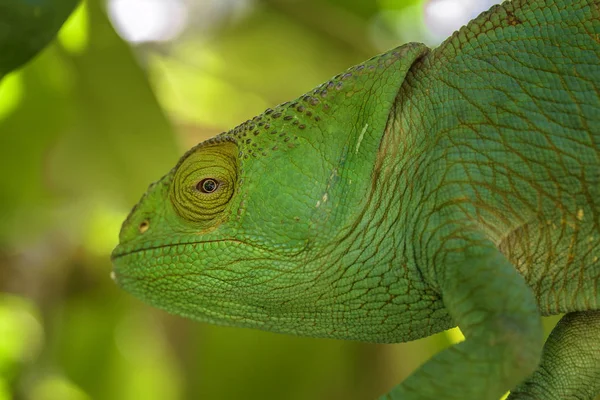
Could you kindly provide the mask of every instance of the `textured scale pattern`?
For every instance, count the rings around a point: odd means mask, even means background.
[[[283,333],[376,342],[398,342],[416,339],[459,325],[467,340],[440,352],[383,397],[389,399],[496,399],[511,389],[510,399],[593,399],[600,389],[600,0],[515,0],[491,8],[432,50],[419,43],[406,44],[345,71],[296,100],[282,104],[188,151],[173,170],[152,186],[124,223],[113,257],[115,281],[127,291],[149,303],[173,313],[206,322],[263,329]],[[540,316],[566,313],[544,345]]]

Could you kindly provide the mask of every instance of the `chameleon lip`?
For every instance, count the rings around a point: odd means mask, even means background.
[[[225,243],[230,243],[257,248],[261,247],[253,244],[236,239],[215,239],[213,240],[195,241],[163,244],[151,246],[131,247],[126,244],[124,245],[118,245],[113,251],[111,255],[111,261],[114,261],[120,258],[137,253],[155,250],[163,248],[174,247],[189,245],[195,245],[227,242]],[[260,248],[264,251],[268,249]]]
[[[131,249],[131,248],[124,247],[120,245],[115,248],[111,255],[111,261],[114,261],[122,257],[141,252],[149,251],[167,247],[170,247],[179,245],[194,244],[192,243],[180,243],[178,244],[168,244],[136,248]]]
[[[224,240],[214,240],[212,241],[195,241],[175,243],[169,243],[158,245],[149,246],[131,247],[126,244],[117,246],[114,250],[111,255],[111,260],[114,261],[122,257],[127,256],[132,254],[155,250],[163,248],[172,247],[182,246],[187,245],[194,245],[204,243],[218,242]]]

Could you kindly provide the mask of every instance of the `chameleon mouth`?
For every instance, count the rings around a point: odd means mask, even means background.
[[[118,245],[113,251],[111,255],[111,261],[115,261],[120,258],[134,254],[139,253],[150,251],[158,250],[158,249],[171,247],[183,245],[191,245],[206,242],[192,242],[188,243],[178,243],[158,245],[149,245],[138,247],[129,246],[125,245]]]
[[[166,248],[173,248],[185,246],[203,246],[213,244],[225,244],[245,247],[259,250],[264,254],[272,254],[277,253],[272,250],[260,245],[244,241],[237,239],[228,238],[222,239],[168,243],[158,245],[151,242],[143,244],[132,245],[124,244],[119,244],[113,251],[111,255],[111,261],[115,261],[121,258],[139,253],[152,252]],[[290,255],[294,255],[300,253],[306,249],[306,244],[303,248],[297,249]]]
[[[221,239],[219,240],[191,241],[183,242],[166,243],[158,245],[151,242],[136,245],[120,244],[114,249],[111,255],[111,261],[115,261],[117,259],[139,253],[152,252],[166,248],[174,248],[184,246],[195,246],[204,245],[212,243],[229,242],[236,242],[240,244],[249,245],[248,243],[245,243],[238,240],[226,239]]]
[[[110,256],[110,258],[113,263],[121,258],[141,253],[155,253],[163,249],[169,248],[173,249],[178,247],[189,246],[195,247],[200,246],[204,246],[217,243],[246,247],[261,250],[265,254],[269,254],[273,252],[271,250],[253,243],[249,243],[238,239],[215,239],[213,240],[200,240],[185,242],[167,243],[158,245],[151,242],[143,244],[132,245],[124,244],[120,244],[115,248]]]

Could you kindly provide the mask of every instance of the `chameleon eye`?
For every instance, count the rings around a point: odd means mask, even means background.
[[[196,186],[197,190],[203,193],[208,193],[206,194],[212,193],[218,189],[219,185],[219,183],[215,180],[210,178],[206,178],[199,182]]]
[[[170,198],[177,213],[186,220],[201,224],[205,227],[214,226],[226,217],[226,211],[234,193],[237,182],[238,167],[237,160],[238,150],[236,144],[229,142],[223,142],[217,144],[199,147],[190,153],[182,160],[173,177],[173,182],[170,189]]]

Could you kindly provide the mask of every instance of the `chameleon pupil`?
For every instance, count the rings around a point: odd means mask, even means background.
[[[198,185],[201,192],[207,193],[211,193],[215,191],[216,190],[218,185],[216,181],[212,179],[204,179]]]

